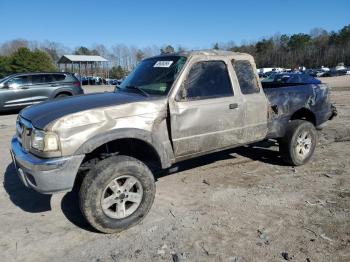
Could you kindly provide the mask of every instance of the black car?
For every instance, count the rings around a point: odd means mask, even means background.
[[[272,74],[268,77],[262,80],[261,83],[264,89],[265,88],[279,87],[290,86],[307,85],[312,84],[316,85],[317,84],[321,84],[321,81],[305,73],[288,73],[280,72],[282,73],[278,73]]]
[[[304,72],[304,73],[313,77],[317,77],[317,75],[318,71],[315,69],[306,69]]]
[[[0,111],[4,111],[23,108],[27,106],[41,102],[45,100],[65,97],[82,94],[84,93],[79,80],[72,74],[68,73],[20,73],[16,74],[10,75],[0,80]]]

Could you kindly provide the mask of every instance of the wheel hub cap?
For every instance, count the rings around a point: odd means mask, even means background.
[[[121,219],[131,215],[136,211],[140,204],[142,200],[143,196],[143,189],[141,183],[138,179],[133,176],[126,175],[114,179],[107,185],[103,192],[101,200],[101,204],[103,212],[108,216],[115,219]]]
[[[297,139],[296,151],[299,157],[302,159],[306,158],[310,152],[311,151],[312,141],[311,135],[307,131],[303,131],[305,132],[300,133]]]

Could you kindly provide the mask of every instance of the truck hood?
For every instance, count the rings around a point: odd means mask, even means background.
[[[31,106],[21,111],[20,116],[30,121],[35,128],[44,129],[49,124],[62,117],[87,110],[92,110],[98,108],[107,108],[137,102],[145,102],[153,99],[150,97],[145,97],[141,95],[130,93],[125,93],[119,92],[113,93],[108,92],[104,93],[92,94],[71,97],[67,98],[44,102],[37,105]]]

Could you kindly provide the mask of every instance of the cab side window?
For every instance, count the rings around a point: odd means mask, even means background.
[[[197,100],[229,96],[233,96],[233,91],[230,79],[228,73],[226,65],[223,61],[202,61],[204,62],[199,62],[193,65],[189,72],[187,78],[184,83],[184,90],[183,99],[190,100]]]
[[[250,62],[246,60],[233,60],[232,63],[234,69],[236,73],[242,94],[249,94],[258,93],[260,89],[252,66]]]

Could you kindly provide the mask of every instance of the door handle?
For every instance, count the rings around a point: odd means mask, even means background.
[[[19,88],[21,89],[28,89],[30,88],[26,86],[22,86],[22,87]]]
[[[57,84],[51,84],[51,87],[57,87],[59,85]]]
[[[238,104],[236,103],[231,103],[233,104],[229,104],[229,109],[237,109],[238,108]]]

